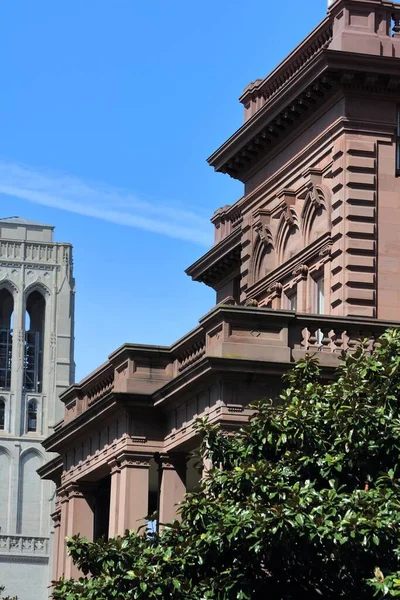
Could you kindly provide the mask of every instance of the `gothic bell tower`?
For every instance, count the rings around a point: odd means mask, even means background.
[[[53,227],[17,217],[0,219],[0,563],[1,583],[10,595],[17,595],[19,600],[44,600],[48,597],[49,563],[51,539],[50,516],[54,492],[51,482],[42,482],[36,471],[53,456],[46,455],[41,445],[42,440],[51,434],[55,426],[64,416],[64,408],[58,397],[74,380],[73,339],[74,325],[74,287],[71,244],[53,242]]]

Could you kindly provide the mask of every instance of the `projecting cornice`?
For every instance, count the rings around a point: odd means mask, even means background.
[[[185,271],[194,281],[203,282],[212,287],[215,281],[219,281],[234,268],[241,266],[240,265],[241,231],[239,226],[233,232],[216,245]]]
[[[372,92],[390,94],[399,93],[400,83],[399,58],[323,49],[318,53],[291,79],[289,83],[271,97],[231,138],[209,157],[208,162],[217,171],[227,173],[231,176],[244,182],[250,170],[258,163],[265,159],[270,151],[321,106],[331,97],[334,90],[345,90],[351,88]]]

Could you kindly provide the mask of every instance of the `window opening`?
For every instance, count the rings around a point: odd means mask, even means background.
[[[289,302],[290,310],[295,311],[297,311],[297,291],[289,296]]]
[[[24,389],[31,392],[38,393],[42,391],[43,359],[44,328],[45,310],[45,300],[39,292],[35,291],[28,296],[26,307],[25,332],[24,378]]]
[[[30,432],[36,432],[37,430],[37,402],[33,400],[29,402],[28,406],[27,415],[27,431]]]
[[[0,292],[0,389],[9,390],[11,386],[12,354],[13,318],[14,302],[12,294],[6,289],[2,289]]]
[[[5,428],[5,401],[2,399],[0,399],[0,430],[4,430]]]
[[[317,314],[320,315],[324,314],[325,304],[324,299],[325,301],[324,294],[324,277],[320,275],[315,281],[315,296],[316,294],[315,303],[315,309]],[[320,328],[317,333],[317,342],[320,346],[322,344],[323,334]]]
[[[316,293],[317,297],[316,300],[316,304],[317,314],[324,314],[324,277],[319,277],[316,281]]]

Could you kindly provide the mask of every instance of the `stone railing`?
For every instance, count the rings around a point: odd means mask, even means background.
[[[230,235],[235,229],[241,225],[243,218],[240,208],[235,208],[232,206],[225,206],[216,211],[211,220],[215,227],[214,238],[214,244],[216,244]]]
[[[182,349],[180,348],[177,349],[177,369],[178,373],[183,371],[192,365],[199,360],[204,356],[206,351],[206,347],[205,336],[203,332],[197,332],[189,342],[184,344]]]
[[[49,538],[43,537],[38,537],[19,535],[0,535],[0,554],[9,554],[30,555],[47,557],[49,554]]]
[[[332,39],[333,31],[333,27],[331,22],[328,18],[320,24],[320,26],[313,32],[266,78],[253,83],[246,88],[240,99],[245,106],[245,120],[247,120],[252,116],[301,70],[320,52],[327,47]]]
[[[30,263],[61,264],[68,265],[72,264],[72,249],[69,244],[49,243],[45,243],[26,241],[0,241],[0,260],[23,261]]]
[[[25,260],[29,262],[29,261],[34,262],[55,263],[57,259],[57,250],[56,246],[52,244],[48,244],[27,242],[25,245]]]
[[[368,351],[372,351],[378,338],[387,328],[400,325],[400,323],[386,322],[373,319],[331,317],[323,315],[297,315],[289,337],[293,352],[294,358],[298,358],[298,351],[306,352],[310,354],[317,353],[321,355],[321,362],[324,363],[324,356],[335,355],[339,357],[342,352],[354,352],[362,343]]]
[[[0,260],[21,260],[23,257],[23,244],[19,242],[0,241]]]
[[[105,378],[94,385],[86,392],[87,402],[89,406],[94,403],[98,401],[109,393],[113,391],[114,387],[114,371],[113,373],[108,374]]]
[[[360,344],[364,344],[368,350],[372,350],[378,336],[371,330],[360,330],[349,327],[338,327],[332,330],[329,326],[325,327],[318,327],[318,323],[309,328],[305,328],[302,332],[302,339],[300,343],[300,348],[308,351],[309,353],[314,352],[328,352],[332,353],[346,351],[354,351]]]
[[[187,381],[196,380],[200,374],[214,368],[233,368],[240,371],[242,363],[244,369],[260,368],[276,375],[281,374],[296,361],[308,354],[316,354],[322,367],[332,368],[338,365],[343,351],[352,353],[365,339],[369,351],[373,348],[376,340],[388,327],[400,327],[400,322],[386,322],[370,318],[340,317],[296,313],[292,311],[224,304],[220,304],[201,319],[198,327],[171,347],[161,346],[129,345],[123,346],[103,365],[84,381],[69,388],[61,397],[66,406],[65,424],[76,418],[91,406],[108,397],[113,401],[113,393],[118,396],[118,401],[141,402],[147,397],[149,403],[164,398],[163,387],[168,386],[168,394],[174,386],[174,380],[184,375]],[[57,429],[56,436],[61,431],[62,427]],[[178,379],[177,386],[182,384]]]

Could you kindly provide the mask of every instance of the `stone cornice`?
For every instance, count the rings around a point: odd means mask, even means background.
[[[82,413],[69,422],[63,424],[63,426],[42,442],[43,447],[49,452],[60,452],[60,450],[64,445],[69,443],[71,433],[77,434],[85,430],[88,425],[107,412],[116,405],[116,399],[110,395],[110,396],[102,399],[88,408]]]
[[[208,159],[209,164],[217,171],[225,172],[235,178],[245,181],[250,170],[259,162],[264,159],[272,149],[293,131],[294,127],[308,117],[310,110],[315,110],[325,102],[325,98],[330,97],[333,89],[344,89],[352,87],[370,92],[383,93],[396,93],[400,80],[398,58],[324,49],[307,63],[307,67],[291,80],[290,84],[272,98]],[[357,74],[357,79],[344,78],[344,74],[353,74]],[[379,78],[372,80],[370,75],[378,74]]]
[[[194,281],[204,282],[208,285],[212,286],[215,279],[221,280],[221,273],[228,272],[233,266],[240,264],[240,254],[241,230],[238,226],[232,233],[222,240],[192,265],[185,270],[186,274],[190,276]]]
[[[58,456],[46,463],[36,471],[42,479],[46,479],[54,481],[59,477],[61,477],[63,466],[63,462],[62,457]]]
[[[328,16],[269,74],[265,78],[248,85],[238,100],[245,105],[255,95],[260,96],[268,100],[291,80],[296,73],[303,69],[312,57],[324,48],[327,43],[332,39],[332,25]]]

